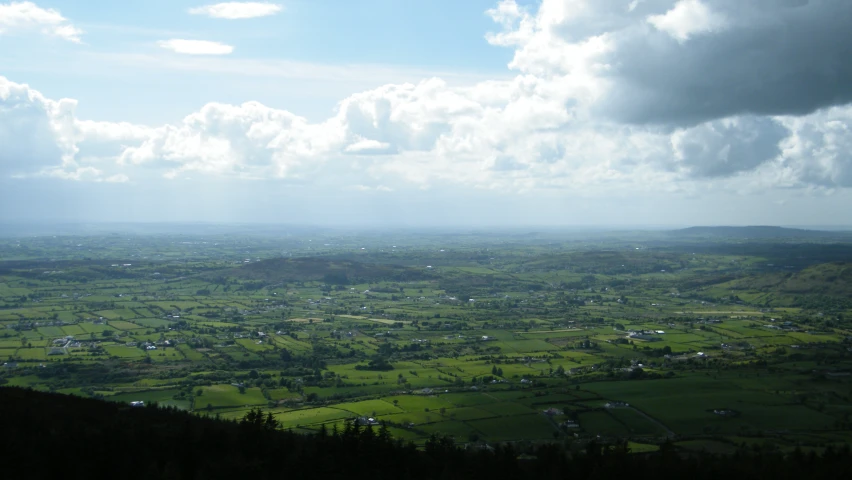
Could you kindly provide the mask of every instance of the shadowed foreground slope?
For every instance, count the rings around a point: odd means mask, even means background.
[[[765,478],[769,479],[848,478],[852,465],[848,450],[841,452],[828,451],[823,455],[758,451],[723,457],[697,456],[681,457],[665,444],[659,454],[638,456],[627,453],[624,446],[604,447],[592,444],[573,450],[551,445],[529,450],[522,461],[516,448],[499,446],[493,450],[459,450],[448,439],[432,438],[422,452],[387,437],[384,432],[347,427],[345,432],[304,436],[267,428],[260,414],[252,421],[237,423],[203,418],[175,410],[152,407],[134,408],[120,404],[14,388],[0,388],[0,451],[4,454],[3,478],[61,478],[194,479],[213,478],[278,479],[348,479],[359,478],[382,479],[552,479],[667,478],[711,479]]]

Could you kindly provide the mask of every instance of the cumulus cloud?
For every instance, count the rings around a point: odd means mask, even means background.
[[[128,175],[116,171],[116,160],[128,144],[137,143],[149,135],[149,128],[125,123],[99,122],[80,120],[76,117],[77,102],[70,99],[52,100],[26,85],[14,83],[0,75],[0,176],[10,176],[20,178],[46,176],[72,180],[108,181],[113,182],[127,181]],[[102,164],[99,168],[90,163]]]
[[[278,13],[284,8],[278,4],[258,2],[226,2],[202,6],[189,9],[189,14],[203,15],[215,18],[226,19],[245,19],[261,17],[273,15]]]
[[[343,132],[331,124],[311,124],[305,119],[286,111],[269,108],[257,102],[249,102],[238,106],[213,103],[207,105],[198,112],[186,117],[180,125],[168,125],[155,129],[140,145],[127,148],[120,156],[119,163],[126,165],[157,164],[167,169],[166,177],[173,178],[180,173],[192,171],[207,174],[241,176],[247,178],[282,177],[296,174],[298,168],[322,159],[324,154],[343,144]]]
[[[377,154],[388,153],[391,144],[369,139],[361,139],[345,147],[344,150],[346,153],[367,154]]]
[[[0,81],[0,167],[6,175],[38,174],[83,181],[133,181],[137,179],[230,178],[312,184],[362,191],[444,188],[487,190],[499,192],[565,192],[606,195],[615,192],[694,192],[709,188],[745,191],[744,186],[827,189],[852,186],[852,107],[850,66],[841,61],[844,45],[830,43],[850,36],[836,19],[847,11],[846,2],[648,0],[627,5],[622,0],[544,0],[537,10],[504,0],[488,12],[501,30],[487,37],[492,44],[514,49],[514,78],[459,88],[435,77],[415,83],[385,85],[346,97],[326,120],[318,122],[253,101],[237,105],[211,103],[173,124],[151,127],[78,119],[73,100],[50,101],[26,86]],[[778,32],[811,30],[822,20],[812,37],[795,40]]]
[[[194,55],[226,55],[232,53],[235,47],[213,41],[178,39],[171,39],[164,41],[157,42],[159,46],[172,51],[176,53]]]
[[[13,83],[0,76],[0,168],[10,173],[21,173],[37,170],[71,160],[76,152],[74,141],[68,134],[73,127],[73,113],[76,103],[70,100],[53,101],[32,90],[28,86]]]
[[[688,40],[693,35],[720,31],[728,24],[725,17],[714,12],[706,5],[698,0],[680,0],[672,9],[661,15],[652,15],[647,18],[648,22],[658,29],[667,33],[681,42]]]
[[[727,177],[740,172],[753,170],[762,164],[776,158],[781,152],[780,142],[790,134],[789,130],[776,120],[764,117],[738,117],[704,123],[696,127],[678,131],[671,135],[673,154],[673,159],[677,165],[687,169],[691,175],[699,177]]]
[[[780,121],[793,133],[781,143],[782,154],[779,160],[779,170],[784,174],[783,178],[794,186],[807,185],[814,185],[831,188],[839,186],[852,188],[852,107],[835,107],[825,111],[803,117],[787,117]]]
[[[758,0],[747,2],[736,0],[659,0],[637,3],[632,9],[624,7],[624,2],[613,0],[544,1],[537,11],[521,8],[512,0],[505,0],[490,13],[503,27],[503,31],[488,37],[492,43],[516,48],[511,67],[536,76],[570,76],[576,89],[584,88],[595,112],[621,122],[684,126],[737,115],[805,115],[821,108],[852,102],[852,68],[846,45],[852,44],[852,30],[846,27],[852,15],[852,2],[838,1]]]
[[[9,3],[0,3],[0,35],[7,33],[34,31],[64,39],[76,43],[80,43],[82,31],[76,27],[58,11],[54,9],[44,9],[31,2],[13,2]]]

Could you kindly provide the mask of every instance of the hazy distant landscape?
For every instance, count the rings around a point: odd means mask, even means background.
[[[846,444],[852,432],[847,406],[852,392],[852,238],[849,233],[758,227],[705,227],[671,231],[541,232],[354,232],[254,227],[205,227],[209,234],[175,224],[171,234],[107,233],[83,235],[7,236],[0,241],[0,343],[1,384],[123,403],[140,402],[174,407],[197,415],[239,420],[256,407],[273,416],[282,428],[305,434],[344,429],[348,423],[383,425],[393,437],[421,445],[436,434],[460,445],[492,445],[504,442],[629,442],[634,451],[654,451],[666,440],[685,451],[731,452],[744,445],[769,444],[785,449]]]

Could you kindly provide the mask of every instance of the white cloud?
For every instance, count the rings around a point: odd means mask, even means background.
[[[222,3],[214,4],[188,9],[190,14],[210,16],[214,18],[229,19],[245,19],[261,17],[273,15],[278,13],[284,8],[278,4],[259,2],[226,2]]]
[[[345,147],[344,151],[348,153],[369,154],[379,154],[387,152],[390,147],[389,143],[368,139],[361,139]]]
[[[233,52],[234,47],[232,46],[212,41],[197,40],[177,39],[172,39],[158,42],[159,46],[177,53],[193,55],[226,55]]]
[[[814,185],[824,187],[846,186],[852,188],[852,108],[848,107],[836,107],[804,117],[789,117],[778,119],[793,133],[781,143],[782,153],[776,165],[777,169],[784,174],[783,182],[791,186]]]
[[[661,15],[652,15],[648,17],[648,22],[658,29],[667,33],[679,41],[684,42],[694,35],[720,31],[728,24],[725,17],[713,11],[705,4],[698,0],[680,0],[672,9]]]
[[[0,177],[11,176],[20,178],[46,176],[70,180],[105,181],[113,182],[128,181],[127,175],[116,171],[118,155],[131,143],[137,144],[150,135],[150,128],[123,123],[99,122],[80,120],[76,117],[76,101],[69,99],[51,100],[26,85],[14,83],[0,75]]]
[[[31,2],[13,2],[0,5],[0,34],[31,31],[37,31],[47,35],[55,36],[76,43],[80,43],[82,31],[73,25],[55,9],[44,9]]]
[[[358,184],[348,188],[358,191],[365,192],[393,192],[395,189],[382,185],[370,186],[366,185]]]
[[[591,115],[634,124],[664,124],[668,126],[693,126],[706,121],[740,115],[804,115],[825,107],[852,102],[852,69],[845,46],[852,43],[852,29],[848,28],[848,18],[852,18],[852,2],[818,2],[763,0],[744,2],[740,0],[657,0],[638,3],[632,11],[625,7],[625,0],[543,0],[539,9],[519,7],[514,0],[503,0],[490,14],[503,29],[486,37],[491,44],[514,48],[514,57],[508,66],[522,74],[560,82],[578,102],[579,111],[586,109]],[[649,17],[663,30],[656,29]],[[687,41],[668,41],[673,37]]]
[[[343,98],[329,118],[315,123],[291,112],[252,101],[237,105],[210,103],[176,123],[151,128],[124,123],[99,122],[77,119],[73,100],[50,101],[26,86],[0,81],[0,170],[4,175],[45,174],[72,180],[154,182],[185,179],[250,180],[356,191],[413,191],[419,189],[496,192],[500,194],[594,195],[699,195],[703,192],[745,192],[771,188],[824,189],[852,187],[852,109],[844,99],[844,82],[831,83],[835,107],[814,111],[818,98],[804,112],[785,103],[778,90],[766,102],[780,102],[771,114],[754,107],[752,98],[729,86],[746,85],[754,72],[745,61],[708,72],[699,68],[723,52],[749,44],[751,36],[764,37],[776,24],[749,10],[728,30],[730,46],[712,35],[697,37],[696,29],[676,30],[692,40],[678,44],[648,25],[648,14],[668,15],[684,4],[666,0],[640,2],[628,12],[623,1],[607,0],[563,2],[544,0],[537,12],[505,0],[489,13],[504,30],[488,37],[493,44],[514,48],[514,78],[460,86],[439,78],[377,87]],[[789,21],[798,30],[812,24],[783,9],[763,14]],[[729,16],[735,0],[706,1],[711,9]],[[797,67],[770,61],[782,84]],[[661,108],[648,99],[658,99],[666,110],[649,118],[631,116],[635,111]],[[839,79],[849,79],[843,64],[829,63]],[[809,6],[817,17],[831,19],[831,11]],[[687,66],[673,65],[666,54],[673,54]],[[819,78],[831,72],[802,70]],[[709,78],[730,87],[720,89]],[[796,83],[784,88],[797,92]]]
[[[628,11],[631,12],[635,10],[643,1],[644,0],[632,0],[629,4],[627,8]]]

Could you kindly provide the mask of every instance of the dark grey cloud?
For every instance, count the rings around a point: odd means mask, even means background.
[[[852,0],[703,0],[703,4],[725,19],[725,26],[716,31],[693,35],[683,42],[645,22],[617,33],[617,48],[606,58],[612,68],[608,74],[614,85],[612,92],[598,107],[612,118],[631,123],[653,123],[671,125],[693,125],[709,120],[737,115],[804,115],[824,107],[852,103]],[[665,13],[657,1],[636,7],[649,15]]]
[[[679,166],[686,168],[692,177],[725,177],[754,169],[760,165],[777,157],[781,154],[780,142],[790,134],[790,130],[768,117],[741,117],[740,118],[708,122],[675,135],[674,145],[676,153],[680,158]]]

